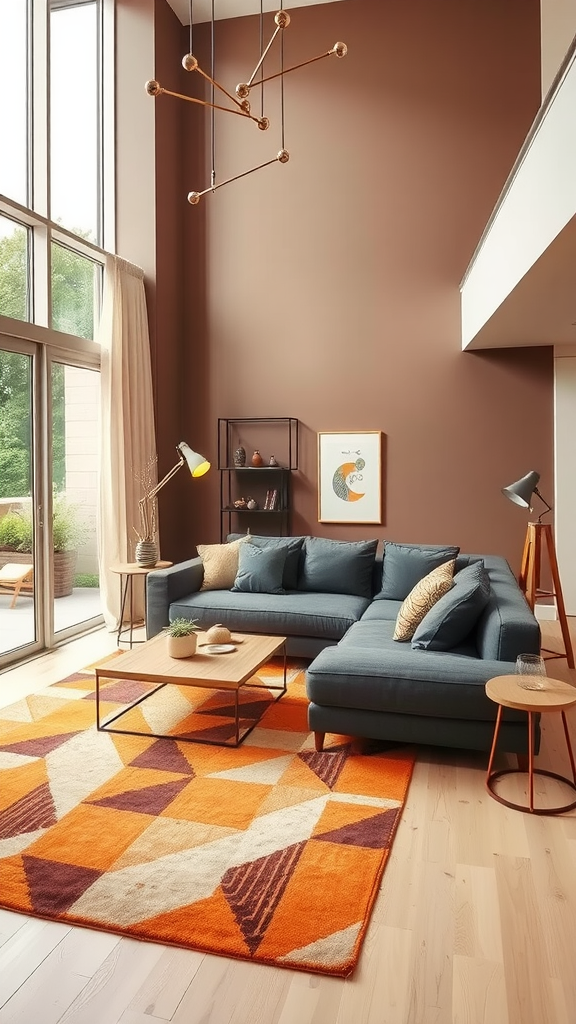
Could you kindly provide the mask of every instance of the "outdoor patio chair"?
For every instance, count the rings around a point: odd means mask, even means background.
[[[0,590],[7,590],[13,593],[14,596],[10,605],[10,609],[14,608],[18,597],[21,591],[30,592],[33,590],[33,566],[30,564],[22,564],[6,563],[0,570]]]

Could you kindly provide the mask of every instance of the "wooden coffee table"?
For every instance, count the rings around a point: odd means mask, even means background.
[[[576,765],[572,748],[565,711],[576,704],[576,688],[562,681],[547,676],[544,689],[523,689],[518,683],[523,677],[511,674],[492,678],[486,682],[486,695],[498,705],[498,710],[485,784],[490,795],[499,802],[511,808],[539,815],[559,814],[576,808],[576,799],[563,806],[538,808],[534,807],[534,774],[555,778],[576,791]],[[528,765],[529,801],[528,805],[519,804],[506,799],[497,793],[494,787],[495,782],[505,775],[522,773],[522,768],[492,771],[498,736],[504,706],[526,711],[528,716],[528,740],[529,750]],[[551,771],[534,767],[534,728],[533,715],[554,712],[561,712],[565,737],[572,773],[572,780]]]
[[[275,701],[280,699],[286,691],[286,638],[281,636],[264,636],[245,634],[234,634],[237,650],[222,654],[203,653],[202,645],[206,634],[199,633],[198,638],[198,651],[193,657],[185,659],[171,658],[167,652],[167,637],[161,634],[147,641],[137,650],[129,651],[110,661],[96,665],[96,724],[99,731],[145,736],[237,747],[255,727],[257,721],[240,733],[239,693],[242,686],[279,691]],[[234,692],[235,719],[235,740],[229,742],[197,738],[185,735],[145,733],[131,729],[111,728],[112,724],[166,685],[188,686],[219,690],[230,690]],[[102,721],[100,710],[100,683],[101,679],[125,679],[158,684],[118,712]],[[279,651],[283,651],[284,660],[283,687],[256,684],[249,681],[259,668]]]

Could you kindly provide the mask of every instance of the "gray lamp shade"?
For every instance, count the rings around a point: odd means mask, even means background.
[[[532,494],[537,491],[537,485],[541,475],[535,471],[531,471],[523,477],[509,486],[502,488],[502,493],[512,501],[518,505],[529,508]]]

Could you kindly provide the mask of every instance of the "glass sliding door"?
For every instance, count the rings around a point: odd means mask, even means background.
[[[53,485],[52,546],[53,610],[54,633],[56,640],[101,616],[97,547],[97,489],[99,465],[98,432],[99,428],[100,376],[98,371],[53,360],[51,364],[52,420],[52,481]]]
[[[34,490],[35,486],[33,397],[34,363],[32,354],[0,347],[0,664],[10,652],[27,653],[22,650],[39,644],[36,609],[41,603],[35,599],[37,581],[41,576],[34,554],[35,542]]]

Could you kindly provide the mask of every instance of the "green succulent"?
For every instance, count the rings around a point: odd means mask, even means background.
[[[195,632],[199,632],[201,627],[197,626],[197,620],[191,620],[183,618],[174,618],[166,629],[169,635],[173,637],[182,637],[190,635]]]

